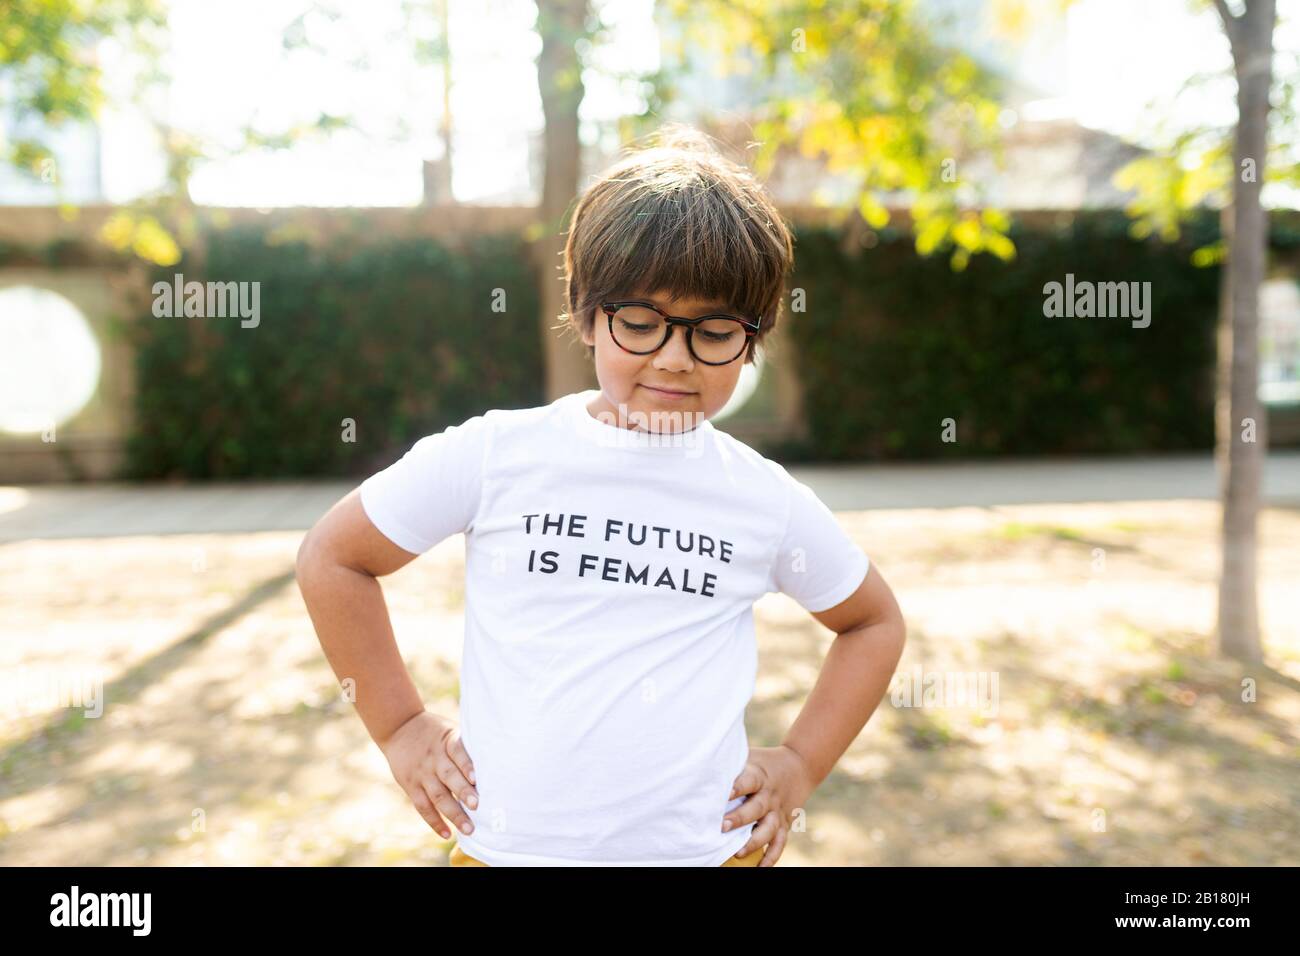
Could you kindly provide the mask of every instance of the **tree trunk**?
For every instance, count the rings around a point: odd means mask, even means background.
[[[1226,435],[1226,451],[1221,451],[1222,557],[1215,653],[1254,663],[1263,660],[1258,618],[1256,559],[1258,514],[1263,461],[1267,446],[1267,429],[1258,395],[1258,294],[1264,275],[1269,226],[1259,199],[1266,156],[1275,0],[1248,0],[1243,16],[1232,16],[1224,3],[1217,3],[1231,43],[1238,86],[1238,119],[1235,136],[1231,226],[1225,275],[1231,311],[1230,415]]]
[[[425,160],[423,164],[424,180],[423,205],[450,204],[455,202],[452,184],[453,154],[453,123],[451,94],[452,90],[453,68],[449,35],[449,0],[435,0],[435,13],[437,17],[443,46],[440,65],[442,73],[442,113],[439,123],[439,136],[443,145],[443,155],[437,160]]]
[[[541,331],[544,347],[546,401],[594,385],[595,379],[587,351],[577,336],[557,330],[563,307],[563,253],[568,214],[579,190],[580,152],[578,109],[584,94],[577,41],[587,36],[588,0],[539,0],[537,28],[543,42],[538,61],[538,79],[544,115],[543,148],[543,185],[539,215],[532,232],[532,248],[540,284]]]

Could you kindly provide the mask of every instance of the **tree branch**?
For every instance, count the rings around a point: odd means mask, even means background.
[[[1241,28],[1239,19],[1229,9],[1225,0],[1213,0],[1214,5],[1218,12],[1223,23],[1224,30],[1228,37],[1232,51],[1235,57],[1238,51],[1240,41],[1239,34]]]

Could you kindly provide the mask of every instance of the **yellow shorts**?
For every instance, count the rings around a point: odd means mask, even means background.
[[[460,847],[458,842],[451,848],[448,866],[489,866],[484,862],[465,853]],[[730,856],[720,866],[744,866],[757,867],[768,847],[764,846],[743,857]]]

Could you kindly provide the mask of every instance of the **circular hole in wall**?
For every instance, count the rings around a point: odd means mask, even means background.
[[[98,385],[101,367],[100,348],[83,313],[71,302],[52,290],[30,286],[14,286],[0,289],[0,431],[18,434],[36,434],[69,420],[86,406]]]

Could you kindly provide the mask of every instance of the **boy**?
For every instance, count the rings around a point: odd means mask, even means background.
[[[565,254],[569,322],[591,351],[600,387],[529,409],[494,409],[417,441],[405,456],[339,501],[304,538],[297,561],[298,581],[328,660],[339,678],[354,678],[357,710],[420,814],[447,840],[445,817],[461,830],[450,859],[461,865],[773,865],[782,853],[791,819],[857,735],[883,696],[906,640],[902,613],[879,572],[806,485],[708,422],[729,400],[743,367],[775,324],[792,260],[791,238],[775,207],[752,177],[687,128],[625,158],[589,189],[575,208]],[[465,631],[459,723],[426,711],[398,653],[377,577],[391,573],[454,532],[465,532]],[[809,699],[780,747],[749,748],[743,720],[757,665],[752,604],[765,593],[780,590],[838,634]]]

